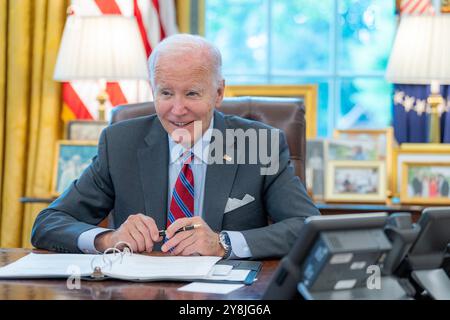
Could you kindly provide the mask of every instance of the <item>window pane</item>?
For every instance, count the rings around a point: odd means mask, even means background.
[[[396,26],[395,11],[395,1],[377,0],[343,0],[338,2],[338,6],[340,20],[338,24],[339,31],[338,46],[338,69],[341,71],[353,71],[359,73],[364,73],[376,71],[384,71],[386,67],[394,36]]]
[[[388,84],[382,79],[355,78],[350,80],[340,80],[340,87],[341,104],[336,125],[336,128],[345,129],[358,127],[371,128],[382,128],[391,124],[391,98],[392,86]]]
[[[301,1],[295,0],[273,0],[271,11],[272,16],[271,27],[271,48],[272,68],[271,72],[275,75],[281,73],[285,74],[294,71],[326,71],[330,70],[330,49],[331,39],[330,24],[332,20],[333,1],[328,1],[306,0]]]
[[[259,84],[266,84],[268,83],[267,78],[266,76],[248,75],[229,75],[225,74],[224,76],[226,85],[240,85],[244,84],[248,85]]]
[[[248,74],[267,74],[268,43],[267,26],[267,0],[250,0],[246,1],[230,0],[206,0],[205,37],[217,45],[221,51],[223,59],[223,71],[226,76],[227,73],[247,75]]]

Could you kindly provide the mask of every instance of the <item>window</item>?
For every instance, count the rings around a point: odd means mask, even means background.
[[[206,0],[205,11],[205,36],[219,47],[223,55],[224,75],[228,84],[297,84],[314,83],[318,84],[318,135],[323,136],[331,135],[334,128],[344,129],[358,127],[385,127],[391,124],[391,85],[384,80],[384,73],[396,29],[395,1],[378,0],[248,0]]]

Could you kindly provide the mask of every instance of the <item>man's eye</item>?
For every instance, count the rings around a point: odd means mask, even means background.
[[[171,94],[171,92],[167,91],[161,91],[161,95],[166,96],[170,96]]]
[[[194,91],[191,91],[187,93],[187,96],[199,96],[199,93]]]

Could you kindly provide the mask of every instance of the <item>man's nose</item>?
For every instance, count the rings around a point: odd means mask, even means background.
[[[179,96],[175,96],[172,107],[171,112],[176,115],[181,115],[185,114],[187,110],[183,98]]]

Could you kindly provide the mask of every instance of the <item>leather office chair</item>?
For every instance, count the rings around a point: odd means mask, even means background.
[[[290,152],[290,158],[295,170],[295,174],[305,183],[305,150],[306,146],[305,121],[305,114],[303,100],[298,98],[255,97],[234,97],[224,99],[221,106],[218,110],[226,114],[231,114],[241,116],[241,117],[262,122],[279,129],[283,130],[286,136]],[[118,106],[112,110],[111,124],[124,120],[147,115],[154,114],[155,110],[153,102],[145,102]]]

